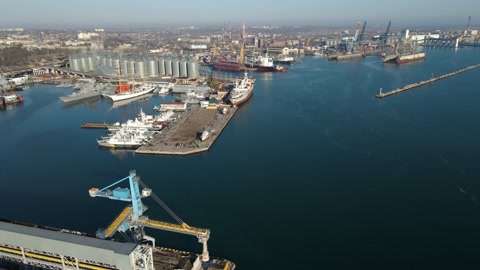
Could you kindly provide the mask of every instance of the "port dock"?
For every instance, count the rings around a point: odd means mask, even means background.
[[[460,70],[446,74],[445,74],[441,76],[432,78],[428,80],[412,84],[409,84],[401,88],[399,88],[392,90],[388,92],[382,93],[380,88],[380,93],[375,96],[378,98],[382,98],[386,97],[402,92],[418,87],[443,79],[453,76],[472,69],[476,68],[480,66],[480,64],[470,66]]]
[[[136,154],[159,155],[189,155],[198,153],[208,151],[238,108],[236,107],[227,106],[227,111],[224,115],[220,109],[212,109],[202,108],[198,105],[194,105],[177,117],[175,121],[170,123],[168,127],[162,129],[160,133],[155,135],[149,142],[143,145],[135,151]],[[206,140],[200,141],[200,135],[206,129],[210,134]]]

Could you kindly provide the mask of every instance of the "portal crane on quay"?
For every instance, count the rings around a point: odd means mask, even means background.
[[[391,21],[389,21],[386,31],[384,34],[383,39],[383,44],[386,44],[387,42],[389,32],[391,24]]]
[[[203,249],[201,257],[202,264],[208,264],[210,260],[207,243],[210,235],[210,230],[201,228],[192,227],[188,225],[181,219],[141,181],[135,170],[131,170],[128,176],[102,189],[92,188],[88,191],[91,197],[101,197],[116,200],[131,202],[131,205],[125,207],[109,226],[105,229],[99,229],[96,233],[97,237],[102,239],[111,238],[118,230],[124,237],[129,237],[129,241],[134,242],[138,242],[144,240],[151,241],[155,247],[155,238],[145,235],[144,227],[153,228],[190,235],[197,237],[199,242],[203,244]],[[143,203],[141,199],[150,196],[168,213],[180,224],[176,224],[152,220],[142,214],[148,209]],[[129,188],[123,188],[117,187],[113,190],[109,189],[124,181],[129,181]],[[194,269],[199,269],[200,265],[194,266]],[[140,186],[143,188],[140,194]]]
[[[359,37],[358,35],[358,40],[356,41],[360,42],[363,41],[364,37],[365,27],[366,29],[366,23],[367,23],[365,20],[361,31]]]

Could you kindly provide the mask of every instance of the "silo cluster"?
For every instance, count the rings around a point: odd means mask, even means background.
[[[73,71],[88,72],[95,71],[97,67],[102,65],[111,67],[115,76],[120,75],[125,78],[151,78],[163,76],[168,76],[188,78],[195,78],[200,76],[199,63],[193,59],[180,59],[176,56],[141,56],[123,55],[107,52],[99,55],[81,54],[69,55],[70,67]]]
[[[84,72],[94,72],[99,63],[99,59],[96,57],[92,55],[86,54],[75,54],[73,55],[69,55],[70,69],[75,71]]]

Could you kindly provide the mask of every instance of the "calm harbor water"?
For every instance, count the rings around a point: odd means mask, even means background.
[[[131,118],[142,108],[147,113],[153,113],[153,106],[171,98],[154,96],[146,102],[137,102],[115,109],[106,100],[64,107],[58,96],[69,94],[69,90],[46,85],[35,86],[23,92],[25,104],[0,113],[1,143],[0,152],[1,202],[0,217],[94,233],[97,228],[107,226],[124,206],[124,202],[89,197],[88,188],[106,186],[128,175],[129,170],[136,169],[142,180],[189,225],[208,228],[212,231],[209,247],[211,255],[231,259],[241,269],[468,269],[478,264],[480,213],[480,150],[478,117],[480,113],[479,68],[441,81],[380,100],[374,98],[381,87],[385,91],[454,71],[480,62],[480,50],[473,48],[455,50],[429,49],[425,61],[399,65],[382,64],[379,57],[341,62],[328,62],[326,58],[304,57],[301,64],[292,66],[287,73],[253,74],[257,78],[254,97],[240,108],[209,151],[205,153],[186,157],[148,156],[98,149],[96,142],[106,131],[80,129],[82,122],[115,122]],[[196,238],[172,233],[147,230],[147,234],[156,237],[158,245],[201,253],[201,247]],[[152,199],[145,199],[149,209],[146,213],[152,219],[172,221]]]

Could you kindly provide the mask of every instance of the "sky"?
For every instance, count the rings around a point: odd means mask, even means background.
[[[222,26],[229,21],[232,26],[241,25],[244,20],[247,25],[276,25],[285,26],[290,25],[349,26],[356,27],[358,21],[367,21],[368,25],[386,25],[392,20],[392,27],[439,26],[466,26],[471,15],[471,26],[480,26],[480,1],[476,0],[402,0],[398,1],[380,0],[246,0],[239,1],[225,0],[72,0],[0,0],[0,28],[18,27],[23,28],[49,28],[53,29],[76,28],[106,28],[191,26]]]

